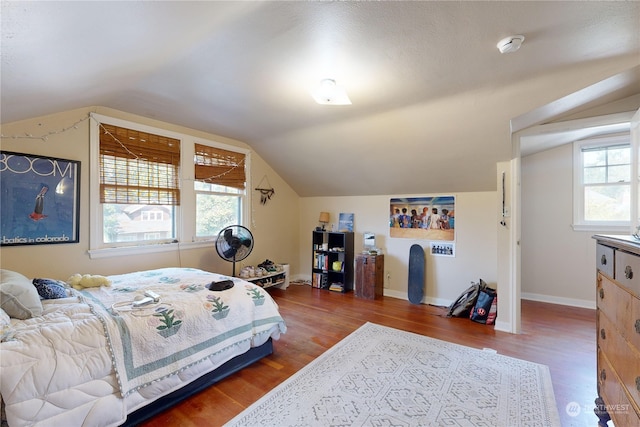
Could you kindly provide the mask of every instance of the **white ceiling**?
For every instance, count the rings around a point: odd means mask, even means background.
[[[177,2],[27,2],[2,0],[1,123],[94,105],[104,106],[248,142],[301,196],[397,194],[496,190],[496,162],[511,158],[510,121],[604,80],[636,70],[629,79],[607,91],[554,109],[552,115],[540,115],[531,125],[640,93],[640,2],[452,2]],[[353,106],[329,106],[314,104],[309,92],[322,78],[332,78],[347,88]],[[520,51],[502,56],[495,46],[499,40],[515,33],[527,37]]]

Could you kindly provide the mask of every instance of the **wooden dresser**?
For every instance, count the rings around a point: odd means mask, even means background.
[[[609,420],[613,420],[616,427],[633,426],[640,426],[640,242],[632,237],[596,235],[597,288],[596,292],[597,308],[597,371],[598,397],[596,401],[596,413],[600,419],[599,426],[606,426]]]

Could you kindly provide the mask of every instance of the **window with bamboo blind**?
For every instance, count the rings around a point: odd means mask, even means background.
[[[180,161],[181,141],[175,138],[101,122],[99,126],[99,197],[102,208],[102,222],[103,244],[120,243],[124,245],[172,241],[176,239],[175,207],[180,205]]]
[[[90,215],[90,257],[102,257],[172,250],[170,243],[179,242],[183,245],[196,244],[200,241],[214,240],[225,226],[250,222],[249,177],[250,151],[186,134],[92,113],[90,125],[91,153],[95,171],[90,178],[91,192]]]
[[[179,177],[180,159],[180,140],[176,139],[102,123],[100,135],[100,203],[159,205],[180,205]]]
[[[220,230],[227,226],[242,223],[243,203],[246,186],[245,165],[247,157],[244,153],[196,143],[194,160],[195,176],[194,188],[196,193],[196,238],[202,238],[215,237]]]
[[[236,188],[236,189],[245,190],[245,154],[206,145],[195,143],[195,179],[207,183]]]

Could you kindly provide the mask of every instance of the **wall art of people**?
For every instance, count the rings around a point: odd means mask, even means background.
[[[433,240],[455,241],[455,196],[427,196],[411,198],[391,198],[389,218],[390,237]]]

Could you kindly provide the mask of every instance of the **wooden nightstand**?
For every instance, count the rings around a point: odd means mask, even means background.
[[[361,254],[356,257],[356,273],[355,296],[359,298],[370,299],[374,299],[383,296],[384,272],[384,255],[373,255]]]

